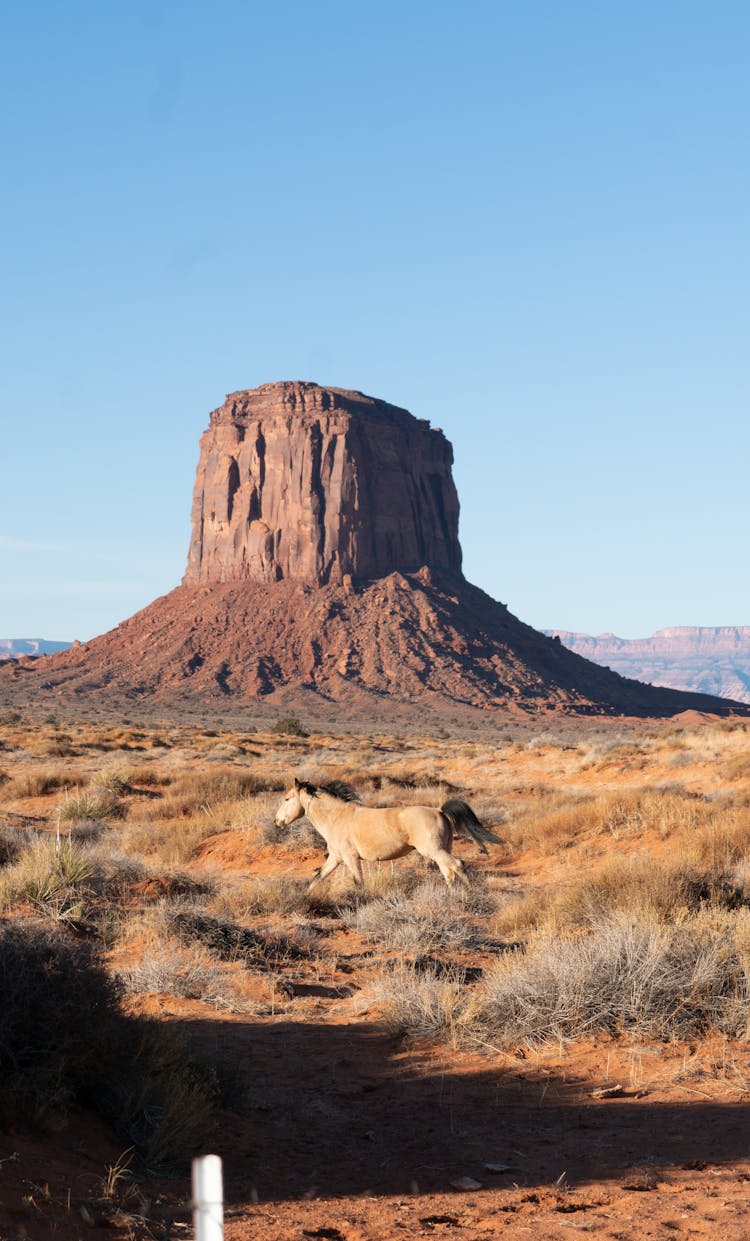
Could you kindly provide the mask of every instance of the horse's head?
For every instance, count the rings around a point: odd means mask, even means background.
[[[312,786],[299,781],[295,778],[293,787],[286,793],[275,814],[275,826],[280,827],[287,827],[304,815],[314,790]]]

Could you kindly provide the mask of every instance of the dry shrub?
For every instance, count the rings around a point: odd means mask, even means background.
[[[423,970],[402,962],[397,969],[377,979],[367,993],[367,1000],[375,1003],[379,1008],[381,1021],[392,1034],[424,1039],[440,1039],[450,1044],[456,1044],[461,1019],[466,1003],[463,972],[459,969],[445,971]]]
[[[270,791],[283,791],[284,785],[280,779],[263,776],[231,766],[216,767],[212,770],[192,769],[179,773],[172,781],[159,806],[160,817],[171,818],[194,815],[200,809],[222,803],[233,802],[252,794]]]
[[[177,996],[183,998],[200,1000],[214,1007],[233,1012],[244,1011],[245,1005],[234,982],[221,967],[210,952],[201,945],[185,946],[177,936],[170,939],[165,938],[156,949],[146,951],[140,961],[121,973],[120,977],[126,991],[138,994],[148,993]]]
[[[167,867],[181,866],[193,859],[196,851],[205,840],[226,829],[228,825],[222,806],[207,806],[190,816],[164,819],[154,814],[153,808],[149,807],[148,817],[133,818],[123,830],[122,843],[124,850],[148,857],[159,857]]]
[[[10,799],[38,797],[45,796],[63,789],[71,784],[71,777],[70,770],[66,768],[57,770],[35,771],[20,774],[9,782],[4,790],[4,796]]]
[[[469,916],[471,898],[482,903],[478,893],[451,892],[444,883],[423,882],[411,892],[397,892],[357,906],[354,910],[343,912],[343,922],[389,950],[413,956],[426,955],[437,951],[462,949],[477,945],[483,938],[482,932]],[[482,905],[482,912],[486,912],[486,905]]]
[[[118,1021],[118,989],[89,947],[72,941],[48,925],[27,922],[0,926],[0,1107],[5,1121],[21,1106],[39,1121],[47,1114],[65,1113],[73,1102],[90,1092],[93,1085],[101,1083],[102,1064],[110,1062],[110,1039]],[[84,1019],[86,1036],[81,1037]]]
[[[0,909],[7,911],[22,902],[28,902],[41,914],[62,921],[81,921],[93,894],[89,882],[92,875],[92,867],[81,847],[65,838],[57,845],[53,838],[45,837],[33,839],[0,876]]]
[[[114,791],[103,787],[94,787],[87,790],[78,790],[67,793],[58,807],[58,814],[61,821],[75,823],[85,821],[99,821],[109,818],[122,818],[125,812],[125,808]]]
[[[708,825],[686,837],[683,847],[684,856],[692,862],[715,871],[729,870],[733,866],[746,860],[750,852],[750,809],[746,807],[723,806],[714,804],[712,816]]]
[[[120,917],[119,907],[129,889],[143,877],[143,870],[135,860],[110,849],[86,846],[64,836],[58,843],[54,838],[30,836],[16,852],[13,859],[0,874],[0,909],[8,911],[24,902],[31,904],[39,914],[57,921],[86,926],[91,930],[109,934]]]
[[[743,911],[743,937],[740,945],[728,925],[713,927],[698,917],[675,926],[653,920],[637,923],[619,912],[600,922],[589,934],[562,938],[556,934],[541,935],[524,956],[506,956],[487,972],[461,1019],[466,1038],[504,1048],[580,1038],[603,1032],[614,1034],[630,1032],[640,1036],[690,1038],[714,1029],[727,1034],[747,1036],[750,983],[746,950],[747,911]]]
[[[103,769],[97,773],[92,782],[97,788],[107,792],[116,798],[131,791],[133,776],[133,769],[117,766],[111,766]]]
[[[291,829],[286,829],[283,833],[275,826],[274,817],[280,799],[277,792],[266,791],[245,796],[238,800],[226,803],[221,809],[228,826],[234,830],[242,831],[250,841],[259,845],[283,843]],[[310,830],[315,832],[308,823]]]
[[[36,747],[36,753],[40,755],[52,758],[57,757],[63,758],[76,756],[81,752],[67,740],[63,740],[51,738],[39,742]]]
[[[183,908],[172,911],[168,916],[168,929],[185,945],[199,943],[221,960],[239,963],[247,969],[267,969],[309,958],[311,954],[308,948],[283,935],[261,932],[240,926],[233,922],[218,919],[197,908]]]
[[[265,879],[250,879],[221,885],[211,906],[219,916],[228,917],[241,921],[256,915],[286,915],[297,914],[304,915],[321,911],[320,898],[307,893],[308,881],[284,875]]]
[[[30,828],[15,828],[3,823],[0,827],[0,867],[5,867],[15,862],[23,852],[37,836],[34,830]]]

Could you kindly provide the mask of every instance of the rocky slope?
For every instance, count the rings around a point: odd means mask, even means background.
[[[623,675],[656,685],[726,697],[750,704],[750,627],[670,627],[658,631],[648,638],[628,640],[609,633],[596,636],[559,630],[544,631],[551,636],[558,636],[566,647],[599,664],[607,666]]]
[[[458,501],[451,474],[452,449],[442,433],[406,411],[358,393],[300,383],[278,383],[231,395],[214,414],[203,438],[194,494],[192,531],[187,570],[182,585],[102,637],[42,661],[19,659],[0,669],[0,700],[38,704],[141,702],[197,706],[250,702],[341,704],[336,712],[382,722],[398,702],[450,716],[458,708],[504,711],[557,710],[587,714],[671,715],[689,708],[727,712],[731,705],[714,699],[642,686],[578,657],[558,641],[533,630],[463,578],[458,537]]]

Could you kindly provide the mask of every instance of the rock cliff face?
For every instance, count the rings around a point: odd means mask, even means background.
[[[424,566],[460,573],[461,553],[458,538],[458,499],[451,475],[452,449],[442,433],[406,411],[358,393],[298,382],[270,384],[231,395],[213,414],[202,440],[192,509],[192,533],[185,584],[226,582],[249,579],[261,582],[298,581],[316,585],[342,582],[348,577],[374,580],[395,570],[412,571]]]
[[[642,639],[623,639],[609,633],[596,636],[559,630],[545,630],[550,636],[556,635],[565,646],[588,659],[611,668],[623,675],[660,686],[716,695],[750,703],[750,627],[670,627],[658,631],[650,637]]]

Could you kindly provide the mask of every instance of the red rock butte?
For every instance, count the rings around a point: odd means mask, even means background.
[[[425,566],[460,573],[461,563],[458,527],[459,504],[451,473],[452,449],[442,432],[399,408],[356,392],[320,387],[310,382],[266,384],[256,389],[234,393],[211,416],[209,427],[203,436],[193,500],[191,541],[184,583],[193,584],[251,579],[262,582],[292,580],[317,585],[343,582],[346,576],[374,580],[397,570],[415,570]]]
[[[137,701],[155,709],[226,712],[252,702],[322,720],[378,726],[418,727],[493,712],[499,720],[510,713],[669,716],[688,710],[725,714],[749,709],[727,700],[644,685],[592,663],[517,619],[508,609],[463,579],[458,534],[459,503],[451,473],[453,450],[442,432],[405,410],[359,393],[302,382],[281,382],[231,394],[213,414],[202,440],[194,493],[188,565],[182,584],[108,633],[59,654],[4,662],[0,668],[0,701],[8,704],[63,709],[74,703],[118,710]]]

